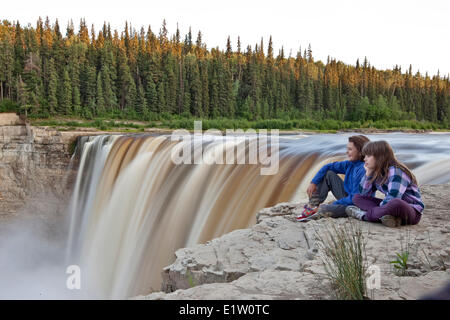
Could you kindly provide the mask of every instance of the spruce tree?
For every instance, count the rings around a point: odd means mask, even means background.
[[[51,115],[55,115],[58,108],[57,92],[58,86],[58,76],[56,72],[56,69],[54,65],[54,60],[52,59],[51,58],[48,67],[49,67],[50,79],[48,87],[48,95],[47,99],[49,107],[49,111]]]
[[[97,111],[98,115],[104,115],[105,113],[105,100],[103,87],[102,82],[103,84],[102,77],[102,73],[98,73],[97,77],[96,94],[96,101]]]
[[[63,72],[63,82],[62,93],[61,106],[61,110],[64,115],[68,115],[72,113],[72,91],[71,82],[67,68],[65,68]]]
[[[158,108],[157,103],[158,105],[158,100],[156,86],[152,78],[153,77],[149,77],[147,81],[145,93],[146,100],[150,111],[156,113],[158,112]]]

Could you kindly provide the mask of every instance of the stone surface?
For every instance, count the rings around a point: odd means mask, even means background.
[[[177,250],[174,264],[164,268],[162,290],[148,295],[135,297],[135,299],[334,299],[333,288],[327,279],[322,260],[323,255],[318,242],[318,235],[323,236],[329,233],[333,227],[360,226],[366,243],[367,266],[376,266],[380,272],[380,287],[367,292],[368,297],[374,299],[417,299],[430,292],[443,286],[450,281],[450,237],[449,233],[450,217],[450,184],[421,186],[423,197],[427,206],[419,225],[388,228],[379,223],[362,222],[348,218],[333,219],[328,217],[301,223],[295,221],[295,215],[299,213],[301,205],[294,203],[283,203],[270,208],[266,208],[257,213],[257,224],[249,229],[237,230],[209,242]],[[396,259],[396,254],[405,250],[409,247],[408,269],[404,276],[399,274],[390,262]]]
[[[147,296],[140,296],[134,298],[136,299],[158,300],[189,299],[204,299],[251,300],[292,299],[331,299],[330,290],[330,284],[327,280],[308,272],[269,270],[258,272],[251,272],[230,283],[219,283],[205,284],[184,290],[179,289],[172,293],[166,294],[162,292],[153,293]]]
[[[0,113],[0,126],[7,126],[24,125],[25,123],[25,121],[23,117],[16,114],[17,113],[9,112],[3,112],[5,113]]]
[[[19,214],[30,213],[34,215],[45,214],[50,210],[62,211],[67,204],[73,182],[76,176],[77,161],[71,162],[71,149],[76,137],[84,134],[80,132],[65,133],[46,127],[36,127],[25,125],[17,125],[13,126],[0,126],[0,220]]]

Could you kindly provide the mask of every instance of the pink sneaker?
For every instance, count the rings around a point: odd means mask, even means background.
[[[318,207],[309,207],[308,205],[304,205],[304,209],[302,213],[298,216],[296,218],[297,221],[303,221],[308,219],[314,215],[318,212]]]

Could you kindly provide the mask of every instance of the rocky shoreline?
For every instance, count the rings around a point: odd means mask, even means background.
[[[367,264],[380,267],[380,288],[371,290],[367,295],[373,299],[418,299],[424,295],[442,287],[450,281],[450,203],[450,184],[421,186],[423,198],[427,206],[419,225],[388,228],[380,224],[357,221],[349,218],[332,219],[327,218],[301,223],[295,221],[295,215],[301,210],[298,203],[282,203],[270,208],[264,209],[257,213],[257,222],[252,228],[236,230],[206,243],[176,250],[176,261],[162,271],[162,291],[136,297],[132,299],[166,300],[180,299],[334,299],[333,288],[327,279],[317,244],[317,235],[327,231],[333,225],[359,224],[362,228],[366,243]],[[395,259],[395,255],[410,244],[411,248],[406,275],[399,275],[389,262]]]

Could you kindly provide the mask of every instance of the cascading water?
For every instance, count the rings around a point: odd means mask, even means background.
[[[274,175],[261,175],[262,163],[250,164],[248,155],[254,150],[260,151],[273,146],[271,142],[259,144],[252,150],[257,138],[243,139],[216,137],[202,140],[192,148],[192,153],[182,155],[187,158],[199,153],[205,159],[217,157],[215,150],[240,150],[247,155],[245,164],[176,164],[173,160],[174,151],[182,148],[183,142],[170,140],[170,136],[103,136],[91,137],[83,144],[78,175],[70,206],[70,228],[67,263],[80,265],[83,275],[84,288],[90,297],[119,299],[160,290],[162,268],[173,261],[176,249],[204,242],[236,229],[245,228],[255,223],[255,213],[262,208],[272,206],[279,202],[304,200],[306,186],[320,167],[327,162],[346,159],[343,154],[349,134],[335,135],[283,136],[276,142],[279,153],[279,167]],[[387,139],[397,152],[398,158],[414,169],[420,183],[444,183],[450,181],[449,135],[416,135],[390,134],[369,136],[372,140]]]

